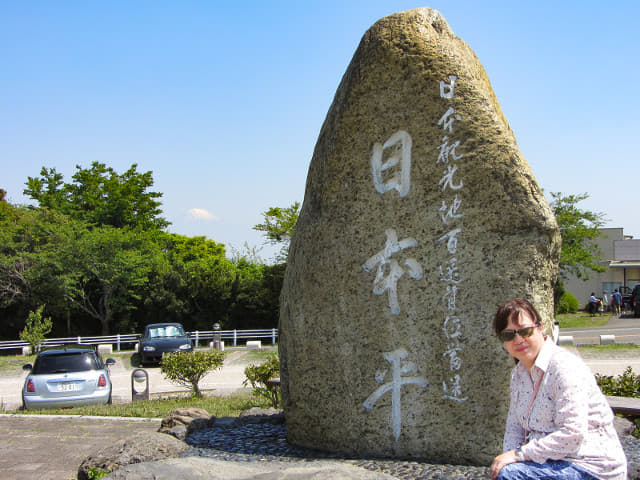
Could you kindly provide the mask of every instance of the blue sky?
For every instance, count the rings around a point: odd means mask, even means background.
[[[640,238],[640,216],[635,213],[640,172],[638,143],[640,99],[640,60],[637,22],[640,17],[640,2],[629,0],[608,3],[592,1],[462,1],[326,0],[321,2],[289,1],[33,1],[25,2],[0,0],[0,183],[12,203],[27,203],[22,193],[27,176],[38,176],[42,166],[56,168],[69,182],[77,164],[86,167],[96,160],[123,172],[136,162],[140,171],[153,171],[154,190],[162,193],[164,216],[172,222],[171,231],[186,235],[205,235],[230,247],[261,246],[263,237],[252,229],[269,206],[286,206],[303,199],[306,176],[316,139],[341,78],[363,34],[376,20],[395,12],[428,5],[440,11],[458,36],[469,44],[487,70],[499,102],[540,185],[546,192],[589,193],[590,198],[579,206],[606,214],[607,226],[624,227],[626,233]],[[261,254],[268,259],[273,249],[265,248]]]

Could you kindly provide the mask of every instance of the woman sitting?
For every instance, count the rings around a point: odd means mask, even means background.
[[[517,362],[511,374],[511,400],[507,421],[502,454],[496,457],[491,466],[492,480],[559,479],[576,480],[580,479],[627,480],[626,458],[613,425],[613,416],[610,406],[601,392],[590,369],[577,357],[558,346],[543,334],[541,317],[531,303],[524,299],[514,299],[499,308],[494,318],[494,329],[507,351]]]

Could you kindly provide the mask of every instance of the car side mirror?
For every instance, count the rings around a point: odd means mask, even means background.
[[[33,369],[33,368],[32,364],[27,364],[23,365],[22,369],[25,371],[29,371]]]

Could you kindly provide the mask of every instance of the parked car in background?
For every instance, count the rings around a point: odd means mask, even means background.
[[[159,364],[164,354],[180,351],[191,351],[193,348],[193,343],[184,330],[183,326],[179,323],[160,323],[147,325],[142,339],[140,343],[140,361],[142,365],[149,364]]]
[[[631,295],[631,302],[634,314],[636,318],[640,317],[640,284],[637,284],[633,289]]]
[[[33,365],[29,364],[24,365],[23,369],[29,371],[24,383],[22,392],[23,408],[28,409],[73,407],[84,405],[111,403],[112,393],[112,386],[108,368],[116,362],[111,357],[104,362],[100,356],[93,348],[85,346],[65,346],[47,349],[40,352],[37,356]]]

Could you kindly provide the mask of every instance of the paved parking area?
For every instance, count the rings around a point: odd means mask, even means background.
[[[23,415],[0,415],[0,477],[4,480],[68,480],[76,478],[78,468],[84,459],[104,446],[111,445],[117,441],[139,431],[157,431],[160,425],[160,420],[139,420],[98,417],[55,417]]]

